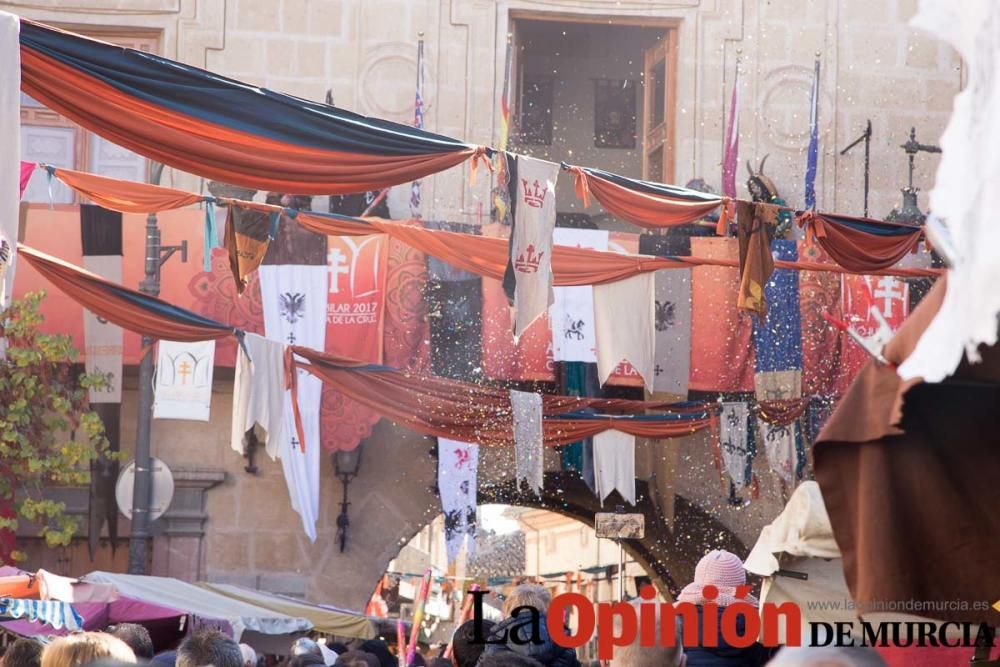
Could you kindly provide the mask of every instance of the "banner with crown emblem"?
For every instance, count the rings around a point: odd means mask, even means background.
[[[385,285],[388,243],[388,237],[382,233],[368,236],[346,237],[328,237],[327,248],[329,287],[327,302],[326,351],[356,360],[379,363],[383,361],[382,347],[385,304]]]
[[[158,345],[154,394],[153,417],[159,419],[175,419],[199,421],[209,421],[215,350],[215,340],[187,343],[161,340]]]
[[[515,335],[520,336],[532,322],[545,313],[553,301],[551,258],[556,211],[555,198],[555,186],[560,168],[558,164],[524,156],[517,156],[517,195],[515,203],[515,223],[511,240],[511,263],[515,279],[514,301],[515,313]]]

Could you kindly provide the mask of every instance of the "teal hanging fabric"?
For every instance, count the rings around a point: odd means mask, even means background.
[[[211,261],[212,249],[220,246],[216,225],[214,209],[214,205],[212,201],[206,200],[205,205],[204,242],[203,261],[203,269],[206,273],[211,271]]]

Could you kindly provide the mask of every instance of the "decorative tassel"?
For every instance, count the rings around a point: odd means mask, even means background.
[[[219,247],[219,243],[213,202],[206,199],[205,204],[204,245],[203,256],[203,269],[206,273],[211,271],[211,257],[213,248]]]

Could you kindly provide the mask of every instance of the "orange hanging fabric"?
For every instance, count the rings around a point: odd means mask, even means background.
[[[155,185],[110,178],[72,170],[43,165],[50,175],[55,177],[85,198],[107,209],[124,213],[149,213],[180,208],[205,201],[205,197],[193,193]]]

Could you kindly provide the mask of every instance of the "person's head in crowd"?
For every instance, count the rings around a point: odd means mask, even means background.
[[[101,632],[84,632],[58,638],[43,649],[40,667],[77,667],[106,658],[125,663],[136,663],[136,657],[131,648],[123,641],[109,634]]]
[[[244,643],[239,643],[239,647],[243,661],[244,667],[256,667],[257,663],[257,655],[255,649]]]
[[[310,653],[300,655],[292,656],[282,663],[282,667],[316,667],[323,666],[326,664],[321,656]]]
[[[0,667],[40,667],[43,647],[38,641],[28,638],[19,638],[8,647],[0,660]]]
[[[426,667],[426,662],[424,657],[418,652],[414,654],[414,659],[410,663],[409,667]]]
[[[485,648],[485,643],[476,641],[475,620],[468,620],[455,630],[452,641],[453,651],[453,662],[456,667],[475,667]],[[488,637],[495,623],[491,621],[483,619],[481,625],[483,638]]]
[[[310,638],[306,637],[302,637],[295,640],[292,645],[290,652],[292,656],[315,655],[322,659],[322,652],[317,642]]]
[[[334,652],[339,655],[346,652],[350,650],[347,645],[341,642],[329,642],[327,645],[328,648]]]
[[[655,604],[655,631],[654,635],[657,639],[657,645],[650,647],[641,646],[638,632],[630,645],[617,647],[610,663],[611,667],[684,667],[687,661],[682,645],[681,628],[677,629],[675,645],[670,647],[658,645],[661,634],[660,621],[660,604]],[[615,615],[615,636],[620,636],[622,631],[620,617]],[[639,607],[643,600],[635,600],[630,603],[636,607],[636,618],[640,613]]]
[[[339,655],[333,667],[380,667],[380,663],[377,657],[369,653],[358,650],[349,650],[344,653]]]
[[[453,667],[452,663],[449,659],[442,657],[433,657],[428,664],[428,667]]]
[[[804,647],[783,647],[771,661],[767,663],[768,667],[883,667],[887,664],[873,648],[857,646],[837,647]]]
[[[149,632],[144,626],[133,623],[122,623],[108,627],[107,632],[126,643],[133,651],[137,659],[150,660],[154,657],[154,649],[152,640]]]
[[[152,667],[175,667],[176,659],[176,650],[170,650],[168,651],[163,651],[155,655],[151,661]]]
[[[377,667],[398,667],[398,659],[393,654],[384,640],[378,639],[370,639],[360,643],[359,650],[375,657],[379,663]]]
[[[515,587],[503,603],[503,614],[510,617],[514,610],[523,606],[533,607],[541,613],[545,614],[552,600],[552,594],[542,585],[531,583],[525,583]]]
[[[176,667],[243,667],[243,658],[238,644],[230,637],[216,630],[202,630],[186,638],[177,649],[176,660]]]
[[[542,663],[529,657],[512,652],[501,652],[488,655],[484,655],[477,664],[477,667],[545,667]]]

